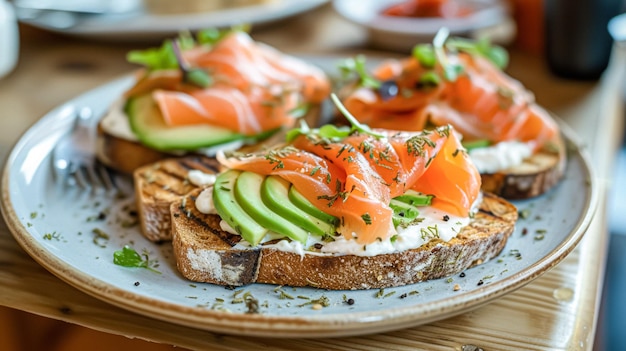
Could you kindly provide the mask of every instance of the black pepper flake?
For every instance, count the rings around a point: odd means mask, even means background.
[[[478,281],[477,285],[480,286],[484,284],[484,282],[482,279]]]
[[[139,286],[140,284],[139,280],[138,282],[137,280],[134,284],[134,286]]]
[[[408,295],[407,293],[404,293],[400,295],[399,298],[402,299],[406,298]]]
[[[461,272],[459,276],[462,278],[464,278],[466,276],[465,272]]]
[[[528,229],[527,228],[523,228],[522,231],[522,235],[526,235],[528,233]]]
[[[355,303],[354,299],[350,298],[347,300],[347,304],[349,305],[353,305]]]
[[[450,217],[448,215],[444,215],[443,218],[443,220],[447,222],[448,220],[449,222]]]
[[[181,215],[178,213],[174,213],[173,216],[177,218]]]
[[[323,248],[323,244],[319,243],[316,243],[312,246],[316,249],[318,249],[318,250]]]
[[[106,219],[106,214],[104,212],[100,212],[97,217],[97,221],[98,220],[102,221]]]

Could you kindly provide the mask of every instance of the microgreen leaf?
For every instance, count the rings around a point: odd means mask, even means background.
[[[174,53],[177,60],[178,67],[182,73],[182,81],[197,86],[201,88],[205,88],[213,83],[213,80],[211,76],[209,76],[208,72],[203,69],[199,68],[189,68],[183,58],[180,45],[178,41],[174,41],[172,44],[172,48]]]
[[[479,148],[487,147],[491,145],[491,141],[490,141],[486,139],[478,139],[480,140],[470,141],[466,141],[462,142],[463,147],[468,151]]]
[[[342,114],[344,115],[351,125],[351,127],[343,126],[336,126],[331,124],[327,124],[315,129],[310,129],[305,121],[301,120],[301,124],[300,128],[296,128],[289,130],[286,134],[286,141],[291,142],[300,135],[314,134],[330,140],[338,141],[348,136],[357,130],[360,133],[369,135],[378,138],[384,138],[386,135],[372,131],[367,125],[362,124],[345,108],[336,95],[337,94],[331,93],[331,98],[334,103]]]
[[[350,128],[344,126],[340,127],[331,124],[327,124],[319,128],[319,135],[326,138],[333,139],[342,139],[350,135],[351,131]]]
[[[418,44],[412,49],[412,54],[424,68],[434,68],[436,61],[436,57],[435,53],[431,44]]]
[[[338,98],[336,94],[332,93],[331,95],[331,99],[338,109],[341,112],[351,125],[353,130],[357,131],[364,134],[367,134],[376,138],[384,138],[386,135],[379,133],[373,131],[366,125],[359,122],[345,107]]]
[[[184,75],[183,80],[197,86],[201,88],[205,88],[213,84],[213,78],[203,69],[199,68],[190,69],[186,71]]]
[[[152,48],[144,50],[136,50],[130,51],[127,55],[127,60],[130,62],[146,66],[150,70],[174,69],[179,65],[172,47],[172,40],[167,40],[158,48]]]
[[[287,130],[286,137],[286,141],[289,142],[293,141],[294,139],[300,135],[305,135],[309,133],[310,129],[305,120],[301,119],[300,122],[300,128],[295,128],[288,131]]]
[[[359,79],[359,84],[364,87],[376,89],[380,88],[382,83],[378,80],[370,75],[367,71],[366,64],[365,66],[366,59],[364,55],[358,55],[355,57],[346,59],[338,66],[344,77],[348,77],[352,74],[356,74]]]
[[[508,52],[500,46],[492,44],[488,38],[485,37],[478,40],[473,40],[461,38],[453,38],[449,39],[446,45],[453,48],[472,54],[476,54],[481,55],[490,60],[494,64],[501,69],[507,68],[509,57]]]
[[[453,64],[449,62],[445,50],[444,46],[449,35],[449,31],[445,26],[438,31],[433,40],[433,46],[434,50],[437,60],[443,68],[444,77],[449,81],[455,81],[458,77],[463,71],[463,66],[457,64]]]
[[[150,261],[147,255],[142,256],[137,253],[134,249],[127,245],[120,250],[114,252],[113,259],[114,264],[119,265],[124,267],[137,268],[145,268],[156,273],[162,273],[150,267]]]
[[[432,71],[428,71],[421,75],[418,81],[419,85],[419,87],[423,88],[427,88],[436,87],[441,82],[441,78],[440,77],[436,72]]]
[[[294,118],[298,119],[299,118],[305,117],[306,115],[309,111],[311,107],[309,103],[304,103],[290,110],[289,111],[289,115]]]

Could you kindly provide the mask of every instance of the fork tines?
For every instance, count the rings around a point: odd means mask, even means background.
[[[101,188],[106,191],[112,191],[117,189],[113,176],[110,171],[105,165],[95,159],[93,162],[76,165],[76,167],[71,167],[67,180],[68,184],[72,186],[76,185],[81,188],[87,190],[87,189],[96,190]]]

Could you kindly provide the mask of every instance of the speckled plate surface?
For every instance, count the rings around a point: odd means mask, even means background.
[[[98,116],[132,83],[129,77],[112,82],[69,101],[46,115],[23,135],[12,151],[6,163],[2,179],[2,210],[8,225],[16,240],[34,259],[51,272],[75,287],[104,301],[138,313],[180,324],[222,333],[276,337],[344,336],[379,332],[409,327],[456,315],[470,310],[513,291],[530,282],[554,266],[573,250],[589,224],[595,208],[598,188],[584,154],[576,147],[571,149],[565,178],[555,189],[537,199],[513,202],[527,215],[518,224],[502,253],[496,258],[456,276],[397,288],[357,291],[328,291],[309,288],[278,288],[271,285],[255,284],[233,290],[219,286],[188,282],[177,272],[170,244],[157,245],[147,241],[140,235],[138,226],[129,226],[133,219],[127,215],[133,206],[132,184],[127,178],[117,177],[121,189],[129,196],[122,198],[103,193],[89,194],[77,189],[61,191],[52,177],[50,155],[53,146],[69,128],[74,111],[88,105]],[[113,253],[129,243],[139,252],[146,252],[157,265],[158,274],[147,269],[122,267],[113,264]],[[251,293],[259,302],[259,314],[248,314],[245,303],[237,303],[244,293]],[[330,305],[319,310],[312,308],[312,301],[326,299]],[[318,58],[316,62],[323,66],[333,65],[337,60]],[[566,133],[570,141],[575,138],[570,133]],[[453,289],[455,283],[461,288],[457,291]]]

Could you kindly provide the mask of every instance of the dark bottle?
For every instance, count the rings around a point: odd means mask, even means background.
[[[623,0],[544,0],[544,7],[546,31],[545,51],[550,70],[555,74],[562,77],[576,79],[598,79],[607,66],[609,61],[613,42],[607,27],[609,20],[622,10]]]

